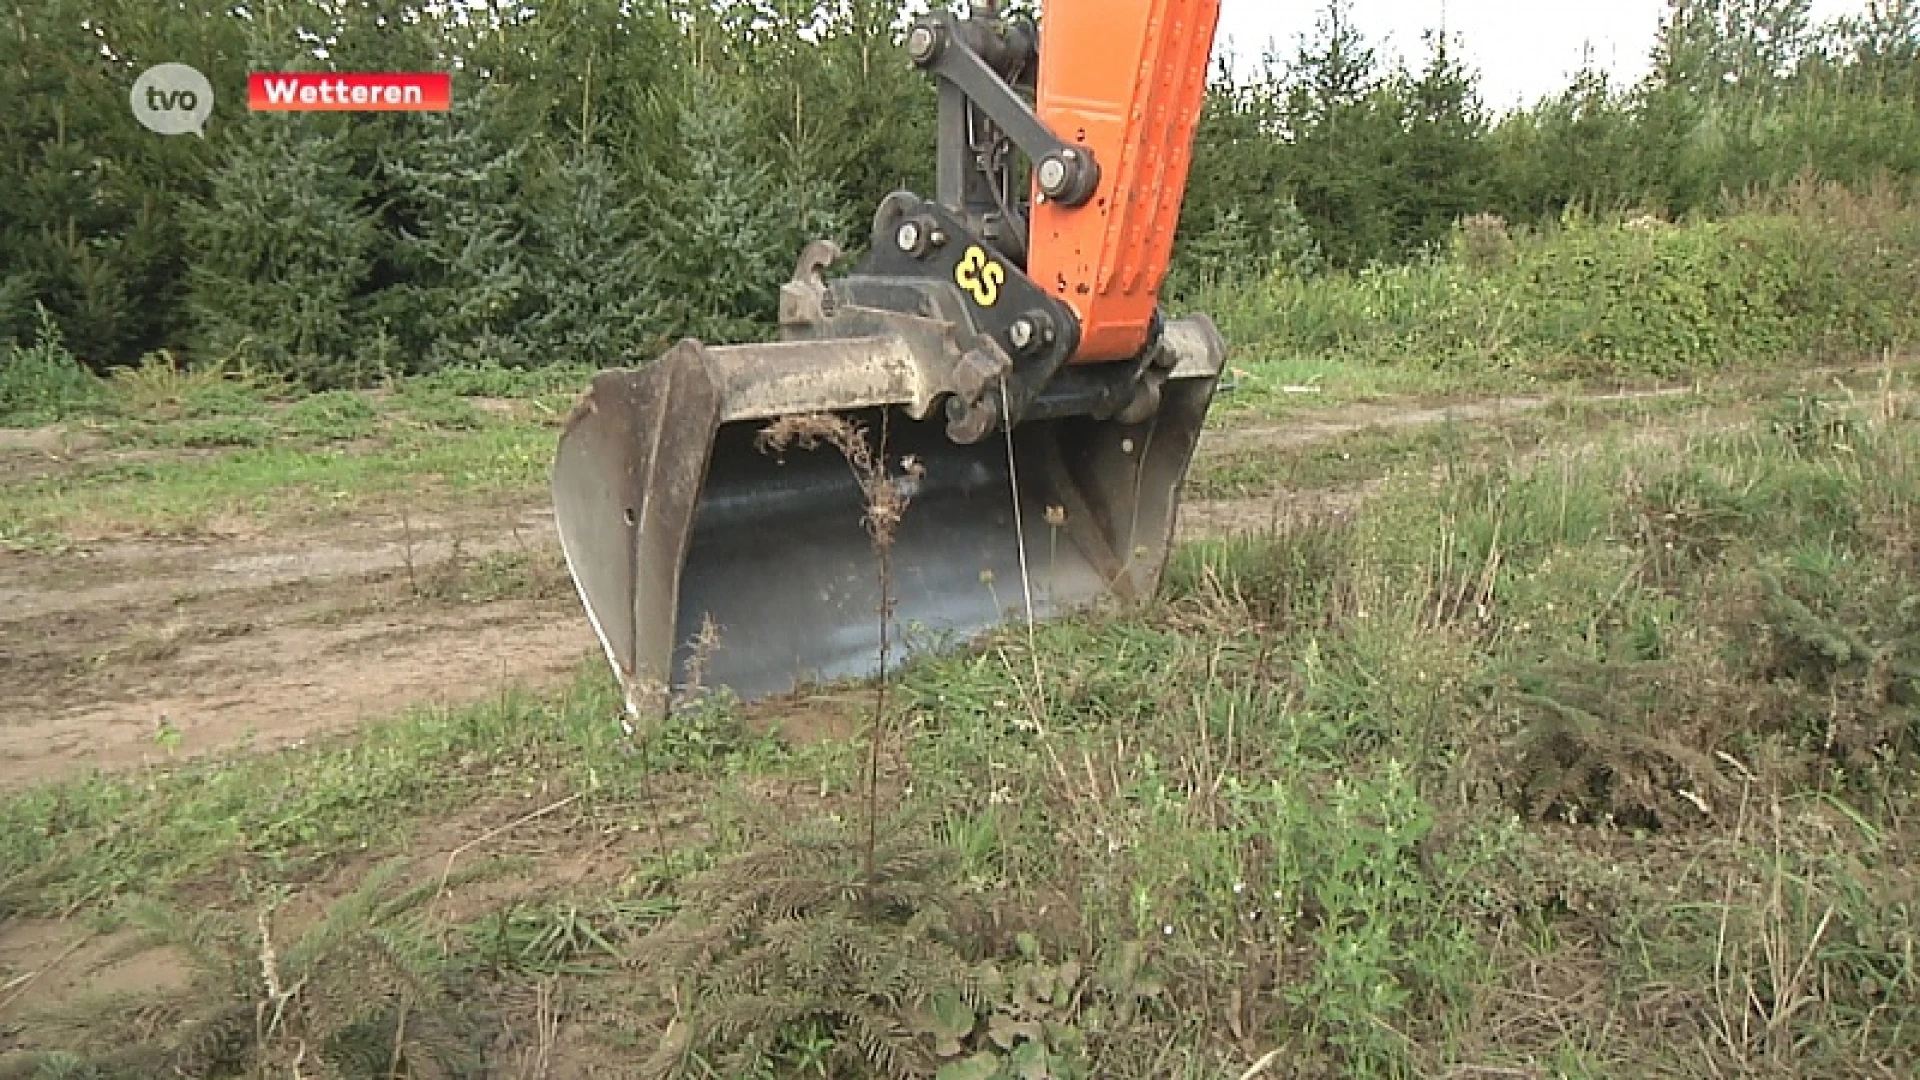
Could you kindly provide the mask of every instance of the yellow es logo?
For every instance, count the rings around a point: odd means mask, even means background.
[[[1006,283],[1006,270],[1001,264],[990,259],[984,249],[977,245],[969,248],[956,268],[955,275],[956,282],[969,293],[980,307],[989,308],[997,304],[1001,287]]]

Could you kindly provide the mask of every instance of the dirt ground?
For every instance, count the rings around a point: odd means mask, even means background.
[[[121,543],[57,554],[0,554],[0,791],[93,767],[115,768],[234,748],[275,749],[414,707],[471,703],[515,685],[538,688],[569,678],[596,647],[562,564],[549,507],[531,502],[402,519],[398,513],[301,531],[210,540]],[[1283,424],[1214,430],[1203,444],[1201,459],[1256,447],[1293,451],[1371,427],[1406,428],[1449,421],[1488,422],[1544,406],[1543,398],[1508,398],[1448,407],[1361,405],[1311,410]],[[1295,499],[1285,496],[1246,500],[1189,500],[1181,514],[1186,538],[1269,527],[1296,510]],[[0,478],[33,475],[52,451],[43,438],[0,439]]]
[[[168,755],[250,746],[271,749],[415,706],[469,702],[515,682],[538,686],[566,676],[593,645],[591,632],[573,609],[549,515],[536,506],[409,522],[372,521],[315,531],[219,542],[126,544],[55,556],[0,556],[0,757],[0,790],[85,767],[134,765]],[[489,555],[511,553],[515,586],[499,599],[461,595]]]

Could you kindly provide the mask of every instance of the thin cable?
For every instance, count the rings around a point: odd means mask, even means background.
[[[999,383],[1002,400],[1002,425],[1005,436],[1010,481],[1013,500],[1014,521],[1030,645],[1035,625],[1035,614],[1021,508],[1021,493],[1018,479],[1013,436],[1008,418],[1012,413],[1004,375]]]
[[[1033,685],[1028,706],[1037,733],[1064,782],[1066,776],[1065,769],[1050,741],[1045,719],[1048,707],[1037,641],[1036,620],[1021,508],[1021,494],[1017,471],[1014,441],[1009,420],[1011,409],[1004,373],[999,383],[1002,400],[1002,425],[1005,432],[1010,483],[1013,499],[1014,521],[1026,614],[1026,624],[1029,655],[1032,667]],[[1009,662],[1008,671],[1018,689],[1020,683]]]

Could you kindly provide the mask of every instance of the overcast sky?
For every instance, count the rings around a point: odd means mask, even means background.
[[[1565,87],[1581,64],[1583,45],[1591,41],[1597,64],[1626,81],[1642,75],[1666,6],[1666,0],[1353,0],[1354,21],[1363,34],[1382,49],[1384,61],[1400,54],[1416,61],[1423,55],[1422,31],[1444,25],[1466,46],[1466,62],[1480,71],[1482,96],[1498,112]],[[1222,0],[1222,17],[1217,43],[1223,50],[1229,46],[1243,63],[1256,62],[1272,42],[1281,57],[1291,59],[1300,33],[1311,32],[1325,0]],[[1812,0],[1816,22],[1865,10],[1865,0]]]

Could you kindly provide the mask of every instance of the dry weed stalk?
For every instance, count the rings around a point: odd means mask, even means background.
[[[1784,890],[1792,871],[1787,867],[1784,814],[1778,795],[1769,798],[1767,816],[1772,825],[1773,859],[1765,869],[1764,896],[1752,914],[1758,926],[1730,935],[1738,870],[1730,870],[1722,901],[1714,958],[1714,993],[1717,1015],[1712,1024],[1715,1034],[1737,1064],[1749,1070],[1763,1063],[1777,1067],[1793,1063],[1799,1047],[1787,1025],[1801,1012],[1825,1005],[1829,991],[1824,977],[1814,970],[1821,948],[1839,910],[1830,901],[1810,931]],[[1749,784],[1744,790],[1734,839],[1737,847],[1748,817]]]
[[[290,1050],[284,1044],[284,1024],[288,1007],[304,988],[304,980],[290,987],[285,986],[280,972],[279,955],[272,938],[271,919],[273,907],[270,903],[256,914],[259,943],[258,959],[265,996],[256,1003],[256,1045],[271,1057],[279,1057]],[[307,1049],[304,1040],[295,1039],[286,1067],[293,1080],[305,1080],[301,1068]]]
[[[523,1052],[520,1074],[525,1080],[546,1080],[551,1074],[554,1050],[557,1045],[561,1020],[561,1007],[555,1002],[557,979],[549,978],[540,982],[535,989],[535,1022],[536,1044]]]
[[[824,442],[837,450],[848,464],[867,504],[863,519],[876,559],[879,592],[877,657],[878,668],[873,719],[869,735],[866,787],[866,832],[863,870],[869,897],[876,881],[875,853],[877,848],[879,765],[886,730],[891,642],[889,625],[894,613],[892,550],[900,524],[911,501],[907,486],[922,479],[925,467],[914,457],[903,458],[901,475],[894,474],[887,466],[888,427],[883,413],[878,450],[869,444],[864,427],[836,414],[809,414],[782,418],[762,430],[757,441],[763,450],[784,450],[792,446],[811,451]]]

